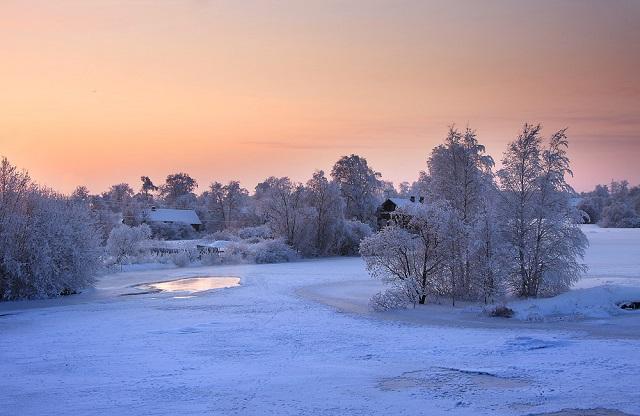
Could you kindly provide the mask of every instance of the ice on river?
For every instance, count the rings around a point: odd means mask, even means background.
[[[472,312],[459,310],[455,326],[449,321],[428,322],[375,315],[366,311],[366,290],[361,294],[357,283],[369,281],[361,259],[341,258],[272,265],[250,265],[141,271],[104,276],[95,289],[80,295],[45,301],[0,304],[0,415],[78,414],[85,415],[393,415],[519,415],[552,413],[571,408],[570,414],[581,414],[579,409],[605,409],[602,414],[640,414],[640,344],[638,326],[617,324],[639,322],[638,314],[587,319],[589,327],[569,323],[504,320],[478,321]],[[640,235],[596,230],[587,234],[592,244],[586,261],[594,263],[585,288],[604,284],[633,287],[640,284],[637,251]],[[202,276],[239,276],[241,286],[197,293],[195,297],[178,297],[166,292],[120,297],[134,285]],[[315,298],[309,295],[313,288],[322,288]],[[355,303],[364,309],[344,308]],[[323,301],[333,297],[335,306]]]

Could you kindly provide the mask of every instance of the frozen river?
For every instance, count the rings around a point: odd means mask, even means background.
[[[271,265],[254,265],[141,271],[104,276],[94,290],[63,299],[0,304],[0,415],[74,414],[79,415],[202,415],[364,415],[469,414],[516,415],[552,412],[567,408],[605,408],[640,414],[640,391],[637,387],[637,376],[640,372],[640,344],[637,337],[595,336],[582,328],[516,322],[503,325],[468,323],[452,325],[373,315],[366,308],[367,291],[353,282],[367,282],[363,264],[357,257]],[[593,262],[592,272],[580,285],[586,288],[608,283],[634,288],[639,281],[638,235],[586,229],[592,244],[587,261]],[[168,291],[137,296],[118,296],[141,284],[207,276],[239,276],[241,286],[176,296]],[[622,317],[591,319],[589,325],[614,327],[621,318],[636,323],[640,318],[629,315]],[[370,293],[377,289],[375,283],[368,285]]]

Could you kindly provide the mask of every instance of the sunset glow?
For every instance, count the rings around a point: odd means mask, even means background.
[[[491,154],[499,159],[507,142],[513,139],[524,122],[543,123],[546,133],[568,126],[576,188],[581,191],[614,178],[640,183],[640,2],[624,1],[515,2],[511,1],[266,1],[246,2],[224,1],[83,1],[28,2],[8,0],[0,3],[0,36],[3,54],[0,69],[0,154],[29,171],[36,181],[66,192],[83,183],[96,193],[117,182],[129,182],[137,188],[142,174],[161,182],[168,173],[187,171],[204,187],[212,181],[239,180],[249,189],[266,176],[287,176],[303,182],[316,168],[327,170],[343,154],[359,153],[389,181],[415,180],[431,149],[443,139],[450,123],[475,128]]]

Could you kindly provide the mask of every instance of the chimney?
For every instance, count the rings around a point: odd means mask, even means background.
[[[410,199],[411,202],[414,203],[415,203],[415,196],[411,196]]]

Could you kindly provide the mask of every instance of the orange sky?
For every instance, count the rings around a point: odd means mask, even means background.
[[[0,153],[30,172],[37,181],[66,192],[83,183],[96,193],[117,182],[128,181],[137,188],[141,174],[151,176],[158,184],[168,173],[187,171],[204,187],[213,180],[239,179],[249,189],[268,175],[286,176],[305,181],[316,167],[327,170],[343,154],[360,153],[389,181],[415,180],[433,146],[442,140],[450,123],[477,128],[480,139],[497,159],[525,121],[544,123],[546,133],[568,125],[576,177],[572,182],[579,191],[617,177],[640,183],[640,1],[407,1],[399,0],[239,1],[21,1],[3,0],[0,6]]]

